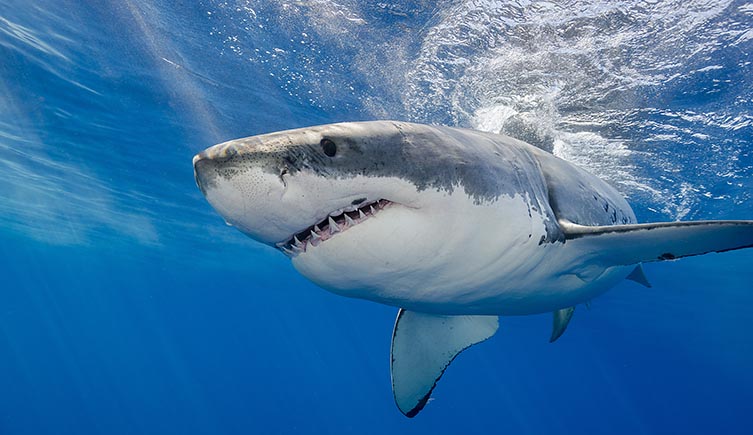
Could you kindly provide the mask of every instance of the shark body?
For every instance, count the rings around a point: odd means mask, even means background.
[[[325,289],[344,296],[366,299],[400,308],[393,332],[391,372],[396,403],[405,416],[414,417],[424,406],[447,366],[461,351],[492,336],[498,328],[498,315],[521,315],[554,312],[551,342],[563,334],[577,304],[589,301],[626,278],[648,285],[639,264],[753,246],[753,221],[712,221],[638,224],[629,203],[613,188],[588,172],[535,147],[509,137],[469,130],[391,121],[334,124],[280,132],[229,141],[210,148],[194,157],[195,179],[208,201],[229,223],[256,240],[281,250],[304,276]]]

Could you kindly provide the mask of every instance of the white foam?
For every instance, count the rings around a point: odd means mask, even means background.
[[[435,23],[424,32],[419,54],[406,73],[405,110],[414,121],[467,125],[485,131],[506,133],[549,150],[613,183],[622,193],[671,218],[690,217],[688,210],[706,195],[723,196],[702,186],[703,179],[721,180],[723,174],[750,171],[734,165],[734,149],[710,155],[704,149],[728,142],[725,135],[753,126],[753,119],[730,105],[724,114],[700,108],[697,112],[665,110],[663,104],[671,104],[675,88],[700,80],[695,73],[703,73],[713,85],[714,75],[726,75],[724,63],[707,61],[724,57],[718,52],[749,40],[750,28],[724,18],[732,1],[694,0],[684,2],[681,9],[671,2],[612,2],[578,1],[566,4],[470,0],[453,3],[437,13]],[[741,12],[750,13],[749,4],[738,7]],[[654,102],[661,108],[645,108]]]

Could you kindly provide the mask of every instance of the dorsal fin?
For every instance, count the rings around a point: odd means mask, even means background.
[[[553,312],[553,324],[552,333],[549,342],[552,343],[562,336],[565,331],[574,312],[575,307],[568,307]]]
[[[493,335],[498,328],[498,316],[446,316],[420,313],[399,309],[392,337],[391,362],[391,374],[395,401],[401,412],[411,419],[426,405],[434,388],[446,369],[459,353],[471,346],[487,339]]]
[[[633,281],[642,285],[648,288],[652,287],[646,276],[641,264],[638,264],[630,274],[626,278],[626,279]]]

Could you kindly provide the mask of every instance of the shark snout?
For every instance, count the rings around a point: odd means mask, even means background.
[[[202,194],[206,195],[206,190],[202,181],[201,173],[207,172],[201,168],[206,163],[202,161],[201,153],[194,156],[193,161],[194,175],[195,181],[200,190],[201,190]]]
[[[204,151],[194,156],[193,159],[194,177],[196,183],[203,195],[207,196],[207,187],[213,184],[213,179],[217,175],[216,171],[217,163]]]
[[[226,143],[211,147],[193,157],[193,165],[195,182],[206,199],[228,224],[232,225],[251,237],[263,243],[272,244],[288,238],[298,227],[287,228],[285,222],[289,213],[286,206],[281,200],[285,187],[278,166],[278,162],[262,150],[245,149],[232,143]]]
[[[207,195],[207,188],[215,185],[215,179],[219,174],[223,167],[228,167],[233,158],[239,155],[239,149],[235,142],[232,141],[212,146],[194,156],[192,161],[194,170],[194,177],[197,185],[205,196]]]

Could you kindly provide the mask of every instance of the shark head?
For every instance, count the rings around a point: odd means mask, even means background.
[[[255,240],[278,248],[292,257],[303,253],[338,234],[344,233],[389,206],[397,205],[415,208],[419,206],[415,188],[398,177],[391,177],[384,167],[395,166],[400,160],[400,131],[391,122],[338,124],[279,132],[230,141],[212,147],[194,157],[194,170],[197,184],[212,206],[231,224]]]
[[[482,247],[498,242],[497,237],[519,237],[520,229],[512,222],[492,237],[479,229],[503,221],[510,212],[499,207],[485,207],[515,188],[504,177],[504,172],[489,162],[500,161],[498,148],[491,143],[471,146],[452,136],[454,130],[401,122],[376,121],[334,124],[279,132],[230,141],[214,146],[195,156],[193,160],[196,182],[208,201],[227,222],[255,240],[276,248],[292,259],[294,267],[305,276],[325,288],[340,294],[382,301],[392,299],[386,294],[396,288],[432,287],[431,279],[438,284],[458,267],[457,276],[467,276],[469,266],[457,260],[468,255],[466,246],[476,246],[479,258],[489,254]],[[489,249],[500,249],[498,243]],[[524,228],[526,238],[531,231]]]

